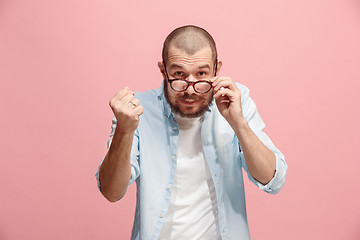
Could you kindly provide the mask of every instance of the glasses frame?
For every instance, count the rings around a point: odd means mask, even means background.
[[[212,82],[204,80],[200,80],[195,82],[189,81],[185,79],[173,78],[175,79],[170,79],[168,74],[167,71],[165,62],[163,59],[163,64],[165,72],[166,77],[172,89],[177,92],[185,92],[188,88],[189,86],[193,86],[195,92],[199,94],[205,94],[209,92],[211,90],[212,86]],[[204,92],[198,92],[195,87],[196,83],[206,82],[209,83],[211,87],[210,88],[208,91]],[[173,88],[172,83],[173,82],[178,80],[185,81],[187,84],[186,88],[183,90],[179,91]],[[217,57],[214,64],[214,76],[216,76],[217,70],[217,64],[218,62]]]

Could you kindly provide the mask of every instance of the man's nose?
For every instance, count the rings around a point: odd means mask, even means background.
[[[194,87],[194,85],[192,85],[196,82],[196,78],[191,75],[187,78],[187,81],[189,81],[189,85],[186,91],[189,95],[196,93]]]

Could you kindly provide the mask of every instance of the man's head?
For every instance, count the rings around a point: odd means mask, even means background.
[[[177,48],[178,48],[190,55],[192,55],[201,49],[207,46],[211,47],[213,61],[215,62],[217,58],[217,51],[215,42],[211,35],[204,29],[196,26],[188,25],[177,28],[170,33],[164,41],[162,53],[162,57],[165,62],[168,60],[169,49],[172,44]]]
[[[203,29],[195,26],[183,26],[172,31],[165,40],[162,53],[163,61],[158,63],[161,72],[164,78],[164,93],[167,100],[173,111],[184,117],[198,117],[203,115],[211,103],[213,94],[213,89],[206,93],[199,93],[195,91],[194,87],[191,83],[195,83],[199,81],[208,81],[217,74],[221,67],[221,62],[217,62],[217,55],[216,46],[214,41],[210,34]],[[190,82],[190,85],[185,91],[179,92],[174,90],[174,81],[171,88],[169,81],[173,79],[182,79]]]

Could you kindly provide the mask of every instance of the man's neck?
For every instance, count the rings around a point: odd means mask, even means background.
[[[174,117],[175,121],[179,126],[180,129],[187,129],[200,125],[201,119],[203,117],[199,117],[193,118],[183,117],[178,114],[174,113]]]

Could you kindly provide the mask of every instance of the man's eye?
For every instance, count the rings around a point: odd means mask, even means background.
[[[198,76],[206,76],[207,73],[205,72],[200,72],[199,71]]]
[[[176,76],[183,76],[183,73],[178,71],[173,74]]]

